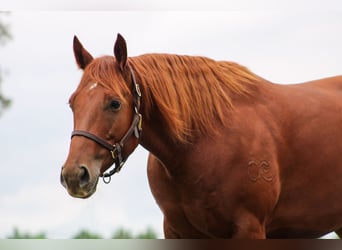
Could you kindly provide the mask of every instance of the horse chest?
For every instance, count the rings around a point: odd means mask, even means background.
[[[223,214],[220,200],[218,194],[215,192],[211,192],[201,197],[192,196],[191,198],[187,195],[183,194],[179,196],[179,202],[167,207],[164,213],[172,227],[179,232],[184,235],[195,230],[198,232],[198,235],[191,237],[219,238],[217,237],[231,237],[234,230],[234,223],[230,220],[226,218],[227,214]]]

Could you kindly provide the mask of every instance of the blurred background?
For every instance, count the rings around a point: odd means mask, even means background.
[[[147,151],[140,147],[133,153],[120,173],[112,177],[112,182],[107,185],[100,181],[96,192],[91,198],[83,200],[70,197],[59,182],[60,169],[67,156],[72,128],[72,114],[67,104],[69,97],[78,85],[82,72],[77,69],[72,50],[72,39],[75,34],[93,56],[111,55],[117,32],[126,38],[129,56],[155,52],[206,56],[214,59],[234,61],[246,66],[258,75],[276,83],[295,83],[342,74],[342,5],[336,1],[336,8],[308,10],[304,8],[294,11],[290,8],[268,8],[271,1],[262,1],[264,5],[245,7],[209,8],[208,12],[201,5],[192,9],[189,3],[177,8],[159,6],[156,1],[148,0],[149,6],[131,5],[118,5],[117,9],[103,7],[94,11],[75,7],[45,7],[44,2],[36,0],[31,8],[20,5],[6,7],[0,14],[0,230],[0,238],[17,237],[36,237],[65,239],[82,236],[106,238],[116,237],[120,238],[163,238],[163,217],[150,192],[146,172]]]

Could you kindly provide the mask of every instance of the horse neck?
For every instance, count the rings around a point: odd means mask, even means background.
[[[169,104],[176,110],[186,111],[184,114],[188,113],[194,109],[193,105],[177,106],[178,98],[174,99],[170,98],[169,103],[165,102],[169,97],[177,93],[182,94],[186,97],[190,91],[197,90],[197,95],[204,92],[209,91],[204,83],[203,78],[204,72],[211,72],[214,62],[204,58],[192,58],[195,62],[202,63],[202,67],[197,67],[198,70],[194,72],[188,72],[189,68],[185,63],[179,63],[184,75],[184,80],[178,69],[177,74],[173,74],[168,70],[170,66],[168,59],[172,59],[173,55],[147,55],[129,59],[136,76],[137,83],[140,84],[142,95],[140,111],[143,116],[143,127],[141,143],[144,147],[159,158],[172,159],[177,153],[185,151],[192,144],[187,144],[187,138],[189,130],[195,131],[203,136],[208,134],[216,124],[212,123],[208,120],[216,120],[222,123],[226,118],[222,114],[231,109],[231,103],[235,95],[247,95],[250,82],[246,85],[238,84],[239,81],[252,82],[257,78],[254,74],[250,73],[242,67],[234,64],[225,63],[226,70],[217,74],[213,74],[209,77],[214,83],[218,90],[226,91],[227,95],[219,95],[214,91],[211,95],[207,95],[205,99],[215,100],[220,97],[219,101],[211,102],[210,107],[218,106],[218,103],[222,103],[216,116],[211,117],[209,113],[202,110],[196,114],[206,114],[201,116],[191,117],[187,115],[183,115],[174,118],[171,111],[166,108]],[[184,81],[192,82],[196,79],[195,74],[199,74],[199,79],[202,79],[201,84],[195,85],[205,87],[199,89],[193,86],[187,89],[178,88],[178,85]],[[162,100],[159,95],[163,90],[163,86],[168,94],[164,95]],[[217,85],[223,81],[231,82],[231,86],[225,85]],[[161,60],[160,67],[155,66],[157,58]],[[222,63],[216,62],[218,68],[222,69]],[[197,106],[204,106],[197,102]],[[233,75],[227,78],[228,73]],[[188,75],[193,77],[187,80]],[[194,123],[195,118],[199,121]],[[159,73],[160,68],[164,69]],[[190,136],[198,137],[195,134]],[[186,60],[191,60],[187,56]],[[192,142],[194,138],[189,138]],[[192,110],[188,110],[190,106]]]
[[[171,138],[170,138],[169,134],[167,130],[163,124],[161,117],[159,117],[158,112],[155,112],[152,117],[148,117],[142,113],[143,118],[142,129],[142,134],[140,144],[151,153],[161,160],[163,162],[175,162],[177,159],[176,155],[182,151],[183,151],[185,146],[178,144]]]

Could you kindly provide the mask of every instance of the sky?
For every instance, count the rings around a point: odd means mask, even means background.
[[[146,172],[147,151],[140,147],[131,155],[121,172],[113,176],[110,185],[99,182],[97,191],[89,200],[71,198],[59,182],[60,170],[67,156],[72,128],[72,113],[67,104],[69,97],[78,85],[82,72],[77,68],[72,50],[72,39],[75,34],[93,56],[112,55],[114,42],[118,32],[126,38],[129,56],[155,52],[206,56],[218,60],[235,61],[247,67],[255,73],[275,83],[296,83],[341,74],[342,70],[342,4],[337,3],[335,8],[308,10],[301,8],[294,10],[262,7],[266,0],[256,7],[245,7],[237,5],[221,10],[220,5],[215,10],[205,11],[201,4],[192,11],[189,3],[176,10],[171,6],[161,7],[152,0],[146,1],[146,6],[137,5],[118,5],[118,10],[101,5],[103,10],[91,10],[91,5],[78,9],[72,5],[62,8],[64,1],[52,2],[52,8],[44,7],[43,1],[33,1],[32,9],[21,5],[19,0],[10,1],[19,6],[5,6],[4,10],[15,10],[3,19],[9,24],[13,39],[4,47],[0,47],[0,65],[4,73],[2,92],[12,100],[12,105],[0,118],[0,239],[10,235],[14,228],[33,233],[44,232],[51,238],[69,238],[81,229],[87,229],[108,238],[120,226],[136,232],[144,231],[149,225],[162,237],[162,214],[152,196],[148,184]],[[318,5],[316,1],[312,1],[313,5]]]

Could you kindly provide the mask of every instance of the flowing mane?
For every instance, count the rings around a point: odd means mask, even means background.
[[[148,54],[129,58],[129,62],[132,66],[135,72],[138,82],[141,86],[143,94],[142,101],[143,109],[143,114],[150,116],[153,109],[157,107],[164,119],[166,127],[168,126],[171,136],[182,143],[191,142],[193,137],[215,131],[214,123],[218,120],[224,124],[226,120],[226,111],[233,108],[232,95],[236,94],[241,95],[248,95],[251,90],[251,86],[260,78],[244,67],[232,62],[216,61],[204,57],[184,56],[165,54]],[[105,56],[94,60],[87,68],[84,75],[101,84],[118,92],[119,87],[121,95],[130,91],[128,85],[123,80],[123,78],[116,64],[115,57]]]

